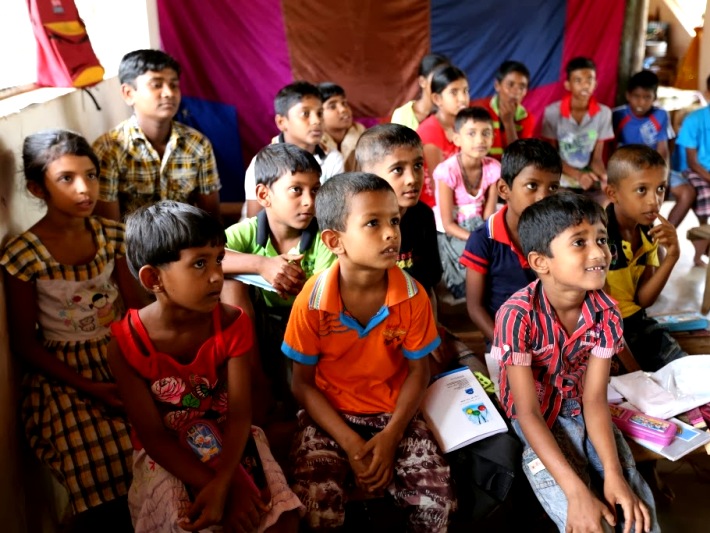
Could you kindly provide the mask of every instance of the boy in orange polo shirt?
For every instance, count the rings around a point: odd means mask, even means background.
[[[316,198],[316,211],[323,241],[339,258],[332,267],[308,280],[294,302],[282,349],[293,362],[292,392],[304,409],[299,414],[299,431],[292,456],[294,490],[306,507],[306,525],[313,529],[335,529],[344,525],[348,482],[375,494],[386,490],[407,513],[408,531],[445,532],[455,503],[449,468],[428,427],[417,412],[429,380],[428,354],[440,344],[427,293],[418,282],[396,266],[400,246],[399,209],[396,194],[385,180],[368,173],[345,173],[323,184]]]

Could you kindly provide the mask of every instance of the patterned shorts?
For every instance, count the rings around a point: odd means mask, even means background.
[[[693,209],[697,217],[706,217],[710,216],[710,184],[694,172],[687,170],[683,172],[683,174],[693,186],[696,190],[697,196]]]

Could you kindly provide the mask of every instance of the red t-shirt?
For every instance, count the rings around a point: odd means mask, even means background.
[[[451,141],[447,138],[446,133],[436,117],[433,113],[418,125],[417,132],[421,139],[423,145],[433,145],[439,148],[442,152],[442,162],[458,152],[458,147]],[[433,208],[436,204],[434,190],[429,187],[427,183],[433,180],[426,180],[424,188],[420,197],[421,201]],[[427,177],[432,177],[434,169],[428,169],[425,161],[425,173]]]

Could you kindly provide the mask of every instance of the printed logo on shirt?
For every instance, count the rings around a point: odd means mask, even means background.
[[[413,255],[412,251],[410,251],[405,253],[401,253],[398,257],[396,264],[399,268],[404,269],[411,268],[414,262],[413,259]]]
[[[385,345],[389,346],[393,345],[396,347],[400,346],[403,342],[404,338],[407,334],[407,330],[396,328],[385,328],[383,331],[383,336],[385,341]]]
[[[547,345],[537,349],[533,349],[532,351],[533,355],[539,355],[549,351],[553,349],[555,345],[551,344]]]

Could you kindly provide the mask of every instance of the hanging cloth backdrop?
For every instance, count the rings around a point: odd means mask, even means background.
[[[530,89],[524,103],[540,124],[544,107],[563,96],[564,66],[569,59],[583,54],[597,62],[597,99],[608,105],[613,104],[625,2],[617,0],[386,0],[261,0],[252,3],[244,0],[184,1],[157,0],[163,48],[181,63],[183,70],[181,85],[185,95],[216,104],[234,106],[240,132],[224,131],[225,139],[233,138],[247,161],[278,132],[274,123],[273,98],[280,88],[297,78],[313,82],[334,81],[345,88],[356,118],[386,119],[397,106],[415,97],[418,65],[422,56],[431,51],[445,54],[468,75],[472,100],[493,94],[493,74],[504,59],[521,60],[531,71]],[[222,180],[243,180],[242,161],[220,170]],[[235,194],[242,200],[243,193],[237,185]]]

